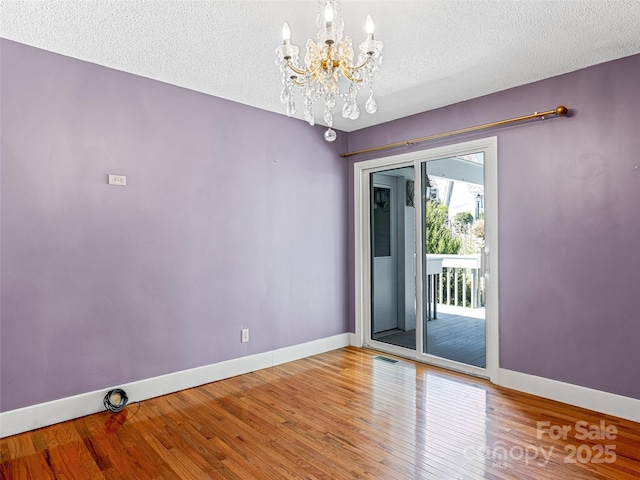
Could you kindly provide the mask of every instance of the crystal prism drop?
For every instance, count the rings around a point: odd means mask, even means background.
[[[335,131],[330,128],[328,128],[324,134],[324,137],[327,142],[333,142],[337,137],[337,135]]]
[[[377,104],[373,96],[373,94],[371,94],[368,99],[365,105],[365,108],[368,113],[371,114],[375,113],[377,110]]]
[[[349,116],[349,119],[354,120],[360,117],[360,110],[357,104],[353,104],[353,107]]]
[[[296,110],[295,108],[295,104],[293,100],[292,96],[289,96],[287,104],[287,116],[292,116],[294,115]]]
[[[325,122],[328,126],[332,126],[333,124],[333,119],[331,111],[329,109],[325,109],[323,114],[323,118]]]
[[[342,109],[342,117],[345,118],[350,118],[350,117],[352,113],[352,108],[351,103],[350,101],[346,101]]]
[[[314,117],[313,113],[311,109],[308,105],[305,105],[305,110],[304,117],[307,122],[312,126],[315,124]]]

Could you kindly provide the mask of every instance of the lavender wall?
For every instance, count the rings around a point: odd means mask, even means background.
[[[347,282],[346,164],[336,153],[346,149],[346,135],[333,145],[323,140],[321,127],[312,128],[303,122],[7,41],[1,39],[1,336],[0,407],[3,411],[338,334],[348,331]],[[127,175],[127,187],[106,185],[109,173]],[[250,328],[251,342],[240,344],[240,328]]]
[[[343,134],[335,144],[324,143],[321,130],[295,120],[0,39],[1,164],[0,273],[0,410],[4,411],[353,330],[352,236],[352,164],[336,155],[348,149]],[[440,132],[566,104],[573,110],[573,117],[504,128],[421,146],[425,148],[492,135],[499,137],[500,301],[501,367],[640,399],[640,322],[640,255],[636,252],[640,241],[640,128],[640,56],[635,56],[348,134],[349,150]],[[107,173],[127,174],[127,187],[106,186]],[[251,343],[239,343],[240,328],[251,328]]]
[[[352,133],[349,137],[349,151],[484,123],[566,105],[572,110],[573,116],[488,131],[421,146],[425,148],[494,135],[498,136],[500,308],[500,364],[504,368],[640,399],[640,164],[640,54]],[[376,155],[381,156],[404,152],[407,148]]]

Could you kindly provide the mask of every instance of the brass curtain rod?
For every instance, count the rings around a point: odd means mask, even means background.
[[[400,146],[407,146],[427,141],[479,130],[538,118],[543,118],[549,116],[566,116],[568,112],[567,108],[561,105],[554,109],[543,112],[536,112],[532,114],[508,119],[484,124],[432,135],[417,138],[388,144],[345,153],[340,156],[347,157],[364,153],[388,149]]]

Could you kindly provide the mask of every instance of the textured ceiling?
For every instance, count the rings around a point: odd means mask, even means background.
[[[357,121],[341,119],[339,107],[334,112],[336,129],[350,131],[487,94],[640,52],[640,0],[496,0],[354,1],[344,0],[342,8],[346,31],[358,45],[365,37],[364,22],[368,12],[376,23],[376,38],[384,42],[384,59],[376,90],[379,108],[373,116],[363,112]],[[286,20],[292,28],[292,41],[302,47],[308,37],[315,37],[316,1],[254,1],[232,0],[193,1],[107,1],[1,1],[0,5],[0,36],[58,53],[280,113],[285,110],[279,99],[281,84],[274,53],[281,40],[282,25]]]

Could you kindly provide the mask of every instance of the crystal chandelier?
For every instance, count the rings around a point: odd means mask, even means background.
[[[283,44],[276,49],[277,58],[276,62],[282,74],[283,88],[280,99],[286,106],[287,116],[295,115],[294,91],[298,89],[304,98],[304,118],[311,126],[315,123],[313,108],[316,101],[324,99],[323,120],[329,127],[324,136],[327,141],[335,141],[336,133],[333,129],[333,110],[339,97],[343,102],[342,117],[356,120],[360,114],[360,109],[357,104],[357,94],[364,85],[368,86],[368,98],[365,104],[365,110],[371,114],[376,113],[377,105],[373,92],[373,79],[377,74],[382,58],[382,42],[374,40],[374,25],[371,17],[367,15],[366,26],[367,37],[360,45],[356,60],[351,38],[343,33],[344,27],[339,0],[318,0],[318,10],[317,25],[319,29],[316,41],[308,38],[306,46],[305,66],[299,65],[299,47],[290,42],[291,32],[287,22],[283,28]]]

